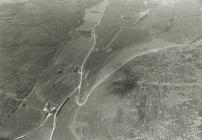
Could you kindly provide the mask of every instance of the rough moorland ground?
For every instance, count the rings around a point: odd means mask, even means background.
[[[13,2],[3,3],[0,7],[0,77],[0,126],[4,124],[14,113],[18,110],[19,105],[26,107],[22,104],[33,89],[36,84],[38,79],[43,75],[42,72],[46,70],[47,67],[51,65],[55,55],[60,47],[63,47],[67,41],[71,38],[71,31],[80,24],[81,24],[85,9],[91,5],[97,3],[97,1],[87,0],[89,1],[61,0],[29,0],[31,1],[11,3]],[[36,114],[41,114],[40,110],[30,108],[28,112],[32,113],[32,118],[40,120],[41,116]],[[19,116],[19,112],[15,121],[20,120]],[[57,70],[58,75],[63,71]]]

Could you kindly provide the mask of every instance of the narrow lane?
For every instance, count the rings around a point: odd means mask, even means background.
[[[53,114],[54,113],[47,113],[47,114],[41,122],[40,125],[32,130],[31,130],[24,134],[14,139],[14,140],[18,140],[30,135],[31,135],[37,132],[45,123]]]

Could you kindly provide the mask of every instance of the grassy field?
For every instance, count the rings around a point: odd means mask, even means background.
[[[154,140],[159,139],[179,139],[184,137],[186,139],[201,139],[201,134],[200,123],[201,115],[201,99],[202,97],[200,93],[202,77],[197,74],[201,69],[202,62],[201,58],[202,54],[202,50],[201,46],[182,46],[159,51],[155,53],[150,53],[136,57],[116,72],[96,88],[89,97],[86,103],[80,107],[75,116],[75,121],[70,125],[78,137],[79,139],[88,140],[98,139],[98,140],[121,139],[131,140],[136,139]]]
[[[84,2],[69,0],[47,0],[43,1],[39,0],[29,0],[28,2],[4,3],[0,6],[0,46],[1,53],[0,54],[0,96],[0,126],[4,128],[12,128],[11,136],[14,136],[27,130],[32,128],[39,123],[43,115],[41,113],[41,106],[37,105],[36,101],[42,105],[50,98],[54,99],[55,97],[59,98],[54,102],[60,103],[60,102],[68,90],[72,90],[66,85],[62,84],[63,88],[55,86],[52,88],[47,89],[47,93],[54,90],[54,94],[48,94],[44,93],[45,96],[41,95],[39,97],[35,96],[28,97],[31,91],[34,94],[32,90],[38,86],[38,82],[43,80],[46,77],[50,78],[51,76],[55,79],[63,77],[65,78],[61,71],[61,65],[53,69],[56,69],[48,73],[44,73],[44,71],[52,66],[55,58],[58,54],[57,52],[71,39],[76,37],[71,36],[74,29],[83,22],[83,18],[86,8],[97,3],[97,1],[88,0]],[[13,127],[12,122],[22,122],[22,116],[28,116],[24,118],[31,120],[27,126],[17,127]],[[62,96],[58,96],[56,93],[63,91]],[[29,115],[33,113],[33,110],[36,115],[30,118]],[[24,99],[28,99],[28,102],[23,103]],[[69,79],[74,79],[74,77],[69,77]],[[66,83],[64,81],[59,83]],[[15,126],[21,125],[19,123]],[[88,34],[87,37],[91,37]],[[67,74],[70,71],[66,71]],[[84,33],[82,36],[87,34]]]

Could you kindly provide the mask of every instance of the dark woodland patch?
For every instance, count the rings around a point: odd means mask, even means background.
[[[108,88],[109,90],[110,88],[110,92],[115,95],[119,95],[121,97],[125,96],[127,94],[135,89],[138,89],[139,85],[138,87],[138,81],[140,80],[141,74],[142,73],[132,71],[131,68],[128,67],[124,69],[120,72],[120,74],[114,76],[117,77],[115,76],[121,77],[120,79],[112,81],[112,82]]]

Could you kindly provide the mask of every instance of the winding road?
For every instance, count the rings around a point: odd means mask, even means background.
[[[84,67],[86,62],[93,51],[95,47],[97,38],[96,29],[100,24],[105,13],[106,9],[109,4],[108,0],[106,0],[108,3],[104,9],[103,12],[99,12],[102,13],[102,14],[97,24],[96,23],[94,27],[92,27],[92,34],[93,42],[92,46],[85,57],[82,64],[81,63],[81,67],[78,73],[80,74],[80,80],[78,85],[63,101],[57,108],[55,112],[51,113],[47,113],[47,114],[42,121],[39,126],[28,132],[14,139],[14,140],[18,140],[22,138],[26,137],[35,133],[39,130],[52,115],[54,115],[53,123],[51,133],[49,139],[49,140],[53,140],[54,133],[57,126],[57,117],[61,111],[62,107],[67,103],[72,96],[78,92],[77,100],[76,102],[79,107],[85,104],[91,94],[98,86],[121,68],[132,60],[137,57],[151,53],[155,53],[159,51],[169,49],[169,48],[180,47],[191,44],[197,43],[198,40],[202,38],[202,35],[201,35],[191,42],[190,43],[180,44],[175,44],[163,47],[164,48],[159,48],[148,50],[146,50],[142,53],[132,56],[124,62],[121,64],[111,72],[105,75],[104,78],[103,78],[95,83],[95,84],[87,94],[86,97],[83,102],[80,102],[79,100],[79,96],[81,93],[81,88],[83,80],[84,74]],[[121,26],[119,31],[118,32],[109,43],[105,48],[108,49],[111,45],[117,38],[119,36],[123,29],[123,27]],[[148,11],[143,15],[142,16],[137,23],[137,24],[147,17],[150,11]],[[152,83],[155,84],[159,84],[157,83]],[[75,132],[72,129],[73,133]],[[194,84],[198,84],[200,83],[196,83]]]

